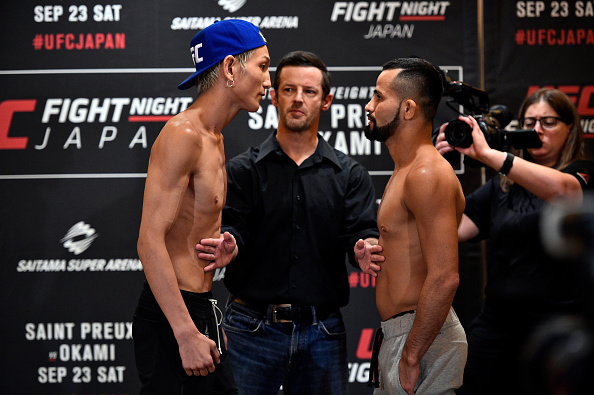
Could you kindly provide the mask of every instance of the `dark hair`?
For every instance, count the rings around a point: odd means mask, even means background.
[[[288,66],[315,67],[322,71],[322,90],[325,98],[330,92],[331,86],[331,77],[323,61],[318,56],[313,53],[305,51],[294,51],[285,55],[278,64],[276,70],[273,85],[275,91],[279,89],[281,71],[283,67]]]
[[[566,124],[571,126],[571,129],[563,148],[555,168],[562,169],[572,162],[580,159],[584,159],[583,142],[583,130],[580,121],[580,117],[575,106],[566,94],[556,89],[542,88],[533,93],[524,100],[520,108],[519,115],[519,119],[523,119],[528,107],[541,101],[546,102],[559,116]]]
[[[402,69],[392,82],[392,89],[403,99],[411,98],[420,104],[422,114],[428,121],[434,118],[443,93],[443,83],[441,75],[436,67],[426,60],[419,58],[412,57],[410,58],[400,58],[389,61],[383,65],[383,70]]]

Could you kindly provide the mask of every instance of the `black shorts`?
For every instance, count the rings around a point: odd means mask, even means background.
[[[215,366],[215,371],[205,376],[188,376],[183,368],[179,352],[179,348],[172,329],[152,293],[146,281],[133,318],[133,334],[136,365],[141,383],[140,394],[156,394],[160,395],[173,394],[237,394],[237,389],[223,340],[223,334],[213,308],[211,292],[199,294],[185,291],[181,292],[191,317],[199,331],[217,343],[221,352],[221,363]]]

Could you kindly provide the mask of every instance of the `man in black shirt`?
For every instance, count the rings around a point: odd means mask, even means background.
[[[363,271],[374,275],[383,259],[377,244],[378,233],[375,216],[373,184],[366,169],[348,156],[332,148],[318,132],[320,114],[331,106],[330,76],[323,62],[315,54],[300,51],[287,54],[277,67],[271,98],[279,113],[279,128],[259,146],[252,148],[227,163],[228,188],[221,239],[204,239],[197,247],[201,258],[214,261],[205,270],[224,266],[234,259],[225,272],[225,284],[231,294],[223,324],[228,337],[228,347],[235,378],[241,394],[277,394],[281,384],[285,394],[345,394],[347,381],[347,361],[345,328],[339,308],[347,305],[349,297],[345,253],[356,268],[360,257]],[[357,259],[353,250],[358,240]]]

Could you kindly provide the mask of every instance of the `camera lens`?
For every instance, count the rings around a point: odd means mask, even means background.
[[[467,148],[471,146],[473,142],[472,135],[472,130],[470,126],[464,122],[460,120],[454,120],[449,122],[444,131],[445,137],[447,142],[451,145],[455,147]]]

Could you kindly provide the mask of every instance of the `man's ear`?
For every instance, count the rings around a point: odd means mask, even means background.
[[[415,101],[411,99],[407,99],[404,104],[403,115],[403,119],[408,120],[412,120],[415,116],[419,110],[418,105]]]
[[[276,96],[276,92],[274,88],[272,86],[269,90],[272,104],[276,107],[278,107],[278,104]]]
[[[324,99],[322,103],[321,110],[324,111],[328,110],[330,108],[333,98],[333,96],[330,92]]]
[[[233,66],[238,62],[235,62],[235,57],[231,55],[227,55],[222,62],[222,66],[221,64],[223,75],[227,81],[232,81],[234,78],[234,73]]]

